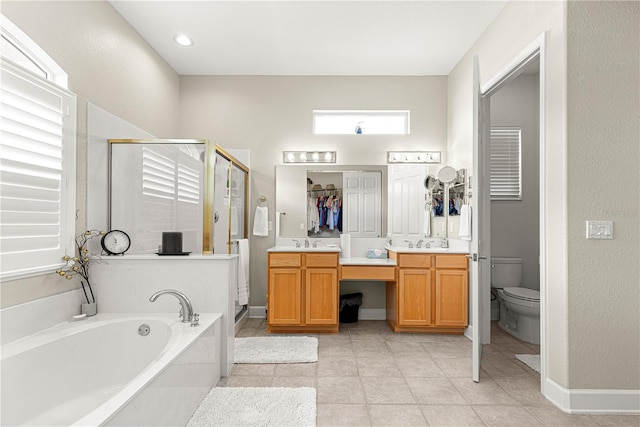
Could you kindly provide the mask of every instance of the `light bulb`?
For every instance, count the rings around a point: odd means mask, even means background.
[[[193,41],[187,36],[183,34],[175,35],[174,39],[179,45],[187,47],[193,45]]]
[[[303,162],[307,160],[307,158],[306,153],[302,152],[301,154],[300,152],[299,159]]]
[[[312,155],[312,159],[317,162],[319,159],[319,154],[316,152],[315,151]]]
[[[326,152],[324,155],[324,160],[328,162],[330,162],[332,159],[332,153],[330,152]]]
[[[287,159],[288,161],[293,162],[295,161],[295,157],[294,153],[290,152],[288,153],[287,154]]]

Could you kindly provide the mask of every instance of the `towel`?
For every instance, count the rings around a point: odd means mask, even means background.
[[[258,236],[268,236],[268,208],[265,206],[257,206],[256,209],[254,220],[253,235]]]
[[[429,237],[431,233],[430,229],[431,219],[431,214],[432,210],[430,206],[431,205],[425,205],[424,211],[423,214],[423,221],[424,223],[423,228],[423,232],[424,236]]]
[[[471,239],[471,209],[468,204],[464,204],[461,208],[460,216],[459,233],[459,239],[470,241]]]
[[[247,239],[240,239],[238,242],[238,251],[239,257],[238,264],[237,287],[237,298],[239,306],[248,304],[250,292],[249,287],[249,248]]]

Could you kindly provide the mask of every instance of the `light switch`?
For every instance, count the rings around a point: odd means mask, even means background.
[[[613,221],[596,221],[586,220],[586,239],[613,239]]]

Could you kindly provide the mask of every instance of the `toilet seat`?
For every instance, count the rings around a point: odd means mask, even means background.
[[[540,295],[539,291],[531,289],[520,287],[508,287],[503,289],[504,294],[515,299],[532,302],[540,302]]]

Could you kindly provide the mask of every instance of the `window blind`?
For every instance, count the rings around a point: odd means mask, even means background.
[[[75,214],[75,135],[73,131],[75,111],[75,99],[74,95],[6,61],[2,61],[0,127],[0,254],[2,258],[1,275],[2,279],[22,277],[56,269],[61,263],[65,253],[74,254],[72,243]]]
[[[521,187],[521,128],[510,127],[508,128],[491,128],[490,133],[490,191],[491,199],[496,200],[521,200],[522,196]]]

